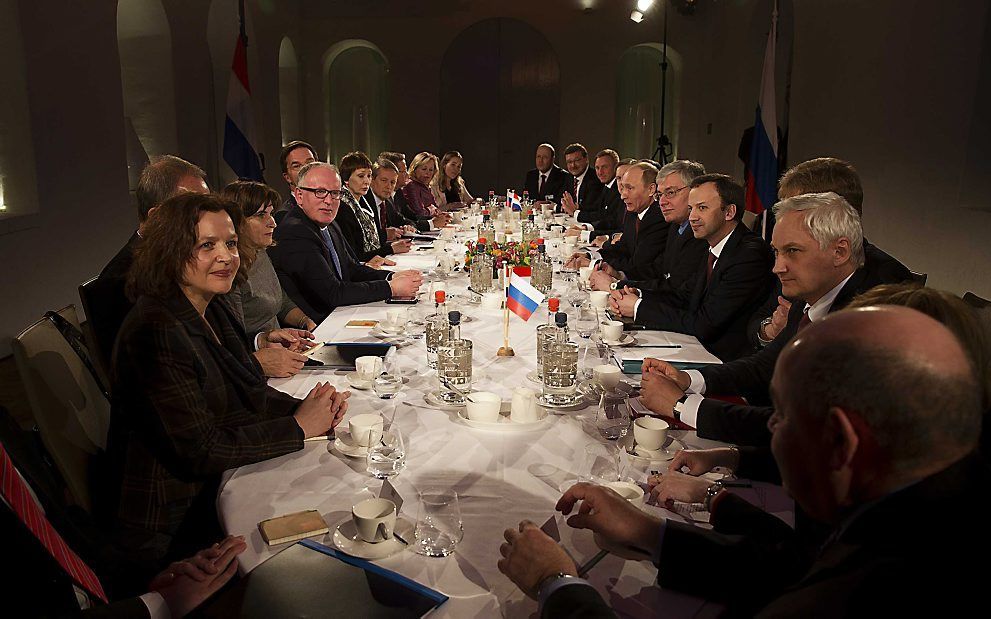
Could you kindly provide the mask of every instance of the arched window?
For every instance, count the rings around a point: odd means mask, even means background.
[[[134,190],[141,170],[151,156],[177,152],[177,139],[173,77],[171,34],[166,14],[160,0],[120,0],[117,9],[117,31],[123,98],[127,163],[130,189]]]
[[[372,156],[390,147],[390,136],[388,120],[388,62],[379,48],[370,42],[362,40],[344,40],[332,46],[324,56],[324,73],[325,129],[330,161],[337,161],[349,151],[360,150]]]
[[[26,83],[26,70],[17,4],[10,2],[0,3],[0,92],[4,93],[0,100],[0,221],[32,213],[38,212],[38,197],[30,111]],[[5,224],[0,229],[0,233],[9,231]],[[24,219],[18,224],[10,225],[23,225]]]
[[[285,144],[295,139],[300,139],[299,106],[299,70],[297,56],[292,42],[288,37],[284,37],[281,43],[279,53],[279,91],[282,143]]]
[[[663,57],[661,46],[656,44],[641,44],[627,49],[621,57],[617,82],[616,126],[617,148],[623,157],[649,157],[655,152],[661,129],[660,125],[662,82],[661,62]],[[680,55],[668,45],[667,52],[668,63],[664,130],[673,144],[673,152],[677,155],[679,110],[680,76]]]

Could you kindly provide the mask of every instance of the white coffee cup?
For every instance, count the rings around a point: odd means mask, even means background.
[[[645,492],[640,486],[634,483],[626,481],[616,481],[605,484],[605,486],[610,488],[616,492],[622,497],[631,503],[638,507],[644,504],[645,498]]]
[[[487,292],[482,295],[481,305],[483,309],[497,310],[501,309],[503,300],[506,295],[502,292]]]
[[[590,242],[591,231],[587,230],[582,230],[579,236],[579,238],[582,243],[586,243]]]
[[[589,293],[590,303],[593,307],[600,309],[607,309],[608,307],[609,291],[592,291]]]
[[[449,240],[453,239],[455,235],[455,228],[452,226],[446,226],[441,229],[440,238],[444,239]]]
[[[511,406],[510,419],[516,423],[527,423],[537,421],[538,417],[536,398],[536,394],[530,389],[523,387],[519,387],[514,390]]]
[[[382,498],[373,498],[361,501],[352,507],[352,518],[360,538],[368,543],[378,543],[392,538],[397,518],[396,504],[390,500]]]
[[[550,238],[557,240],[562,238],[564,233],[564,227],[561,225],[552,225],[550,231]]]
[[[356,444],[363,447],[367,447],[379,440],[383,431],[384,419],[380,414],[374,413],[367,413],[351,416],[348,422],[350,434]]]
[[[501,407],[501,398],[497,394],[489,392],[473,392],[468,397],[470,398],[466,405],[466,413],[469,419],[475,421],[492,423],[498,421]]]
[[[607,391],[613,390],[619,383],[622,377],[622,372],[618,366],[609,364],[601,364],[592,368],[593,374],[593,379]]]
[[[594,271],[594,268],[590,266],[586,266],[582,267],[579,267],[578,272],[579,270],[579,279],[582,281],[587,281],[590,279],[591,275]]]
[[[377,356],[360,356],[355,361],[355,366],[358,377],[363,380],[372,380],[382,372],[382,358]]]
[[[666,441],[669,424],[665,421],[656,417],[644,416],[636,419],[633,425],[634,434],[634,438],[638,446],[651,451],[660,450]]]
[[[617,342],[622,338],[623,332],[623,324],[621,321],[609,320],[601,321],[599,328],[601,337],[608,342]]]

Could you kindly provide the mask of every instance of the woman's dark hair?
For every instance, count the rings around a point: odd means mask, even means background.
[[[339,167],[342,183],[346,184],[353,173],[357,170],[365,168],[372,169],[372,163],[368,156],[363,152],[359,151],[352,151],[342,157]]]
[[[225,198],[234,202],[240,207],[243,215],[242,225],[237,228],[239,239],[238,243],[241,260],[240,270],[247,273],[255,260],[259,249],[252,244],[246,229],[247,219],[257,213],[269,204],[276,208],[281,204],[281,196],[274,189],[263,183],[245,180],[238,180],[228,184],[220,193],[221,197]]]
[[[197,226],[203,212],[226,212],[237,230],[241,228],[243,218],[240,207],[234,202],[215,194],[201,194],[183,193],[168,199],[150,214],[142,231],[143,242],[135,249],[135,258],[128,274],[126,293],[132,301],[143,295],[165,298],[173,294],[177,286],[184,285],[184,269],[192,260],[197,237]],[[235,279],[235,285],[243,279],[243,269],[238,269]]]

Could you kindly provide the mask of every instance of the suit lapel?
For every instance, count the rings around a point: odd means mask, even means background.
[[[715,283],[720,276],[723,270],[723,265],[732,262],[733,255],[744,233],[745,228],[739,222],[736,227],[731,233],[718,258],[713,268],[711,282]],[[704,268],[703,270],[703,280],[705,277]]]

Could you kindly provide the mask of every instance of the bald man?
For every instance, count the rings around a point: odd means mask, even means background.
[[[804,511],[833,530],[806,574],[777,590],[757,616],[946,616],[970,611],[982,601],[982,571],[965,564],[963,553],[982,558],[991,547],[991,534],[983,527],[991,513],[987,492],[991,473],[975,452],[981,421],[979,389],[971,366],[959,342],[942,324],[909,308],[886,306],[840,311],[807,328],[784,349],[771,382],[776,411],[770,423],[773,453],[786,488]],[[580,500],[582,508],[567,521],[572,527],[592,529],[610,544],[636,548],[666,564],[659,572],[659,583],[693,576],[723,582],[733,577],[718,553],[743,537],[768,548],[792,542],[790,529],[713,483],[706,496],[716,533],[695,533],[634,508],[614,492],[599,486],[576,484],[558,501],[558,509],[568,515]],[[612,617],[612,612],[585,581],[575,577],[575,566],[566,553],[530,522],[506,531],[499,566],[523,591],[541,600],[542,616]],[[747,578],[760,571],[756,565],[736,565],[738,577]],[[709,546],[685,547],[693,537],[709,536]],[[715,516],[731,507],[732,518]]]

